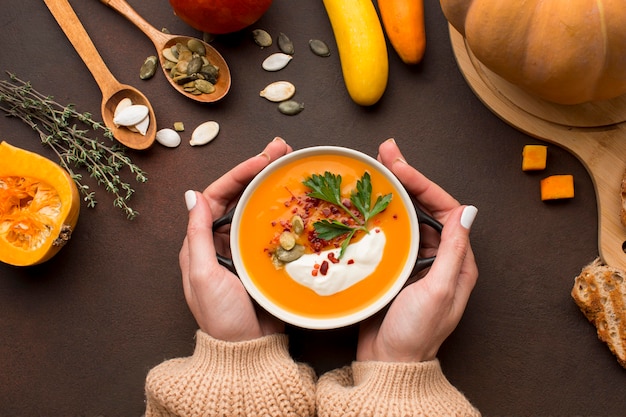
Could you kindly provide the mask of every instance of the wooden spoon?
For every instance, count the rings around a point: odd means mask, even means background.
[[[89,36],[67,0],[44,0],[48,8],[92,74],[102,93],[103,97],[101,109],[104,124],[112,131],[115,138],[124,145],[133,149],[142,150],[151,146],[155,140],[156,132],[156,120],[153,109],[148,100],[140,91],[131,86],[119,83],[109,70],[99,54]],[[117,127],[113,121],[115,109],[120,101],[125,98],[129,98],[134,104],[142,104],[148,107],[149,111],[150,123],[145,135],[134,132],[124,127]]]
[[[99,0],[104,4],[112,8],[125,17],[141,30],[144,34],[150,38],[157,50],[162,69],[165,74],[168,81],[177,91],[191,99],[201,102],[214,102],[219,100],[227,94],[230,88],[231,82],[231,76],[227,63],[219,52],[209,44],[203,41],[193,37],[167,34],[155,28],[151,25],[141,16],[124,0]],[[210,63],[219,67],[219,74],[214,92],[206,94],[196,95],[187,92],[170,77],[169,72],[164,66],[166,60],[163,56],[162,51],[178,43],[186,44],[191,39],[201,42],[204,46],[206,50],[206,56]]]

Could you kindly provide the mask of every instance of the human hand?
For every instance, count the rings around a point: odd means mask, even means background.
[[[228,231],[212,231],[212,222],[223,215],[235,205],[238,197],[249,182],[269,163],[293,150],[279,137],[268,144],[262,153],[242,162],[206,188],[203,192],[187,191],[184,196],[189,210],[189,221],[186,235],[179,256],[179,261],[182,274],[184,294],[189,307],[201,330],[214,338],[226,341],[242,341],[284,331],[284,324],[263,311],[258,312],[238,277],[219,264],[216,257],[217,252],[226,256],[230,254]]]
[[[421,208],[444,225],[441,237],[427,226],[420,228],[420,257],[436,256],[433,265],[423,278],[405,287],[392,303],[386,312],[375,316],[361,324],[357,351],[357,361],[415,362],[435,359],[440,346],[456,327],[461,318],[478,276],[478,271],[469,240],[469,230],[477,212],[474,206],[463,206],[444,190],[407,164],[395,142],[391,139],[384,142],[379,148],[378,160],[391,170],[420,204]]]

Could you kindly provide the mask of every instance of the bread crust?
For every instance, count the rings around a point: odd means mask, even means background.
[[[599,257],[583,268],[580,275],[576,277],[571,293],[572,297],[587,319],[596,327],[598,338],[604,342],[615,356],[622,367],[626,368],[626,272],[603,264]]]
[[[625,171],[622,178],[621,187],[621,192],[620,197],[621,201],[620,216],[620,220],[623,227],[626,227],[626,169]]]

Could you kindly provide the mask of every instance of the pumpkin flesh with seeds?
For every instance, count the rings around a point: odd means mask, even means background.
[[[441,0],[440,3],[445,16],[454,28],[464,36],[469,48],[479,61],[496,74],[526,91],[546,100],[561,104],[574,104],[611,99],[626,93],[626,11],[623,0],[582,0],[574,2],[567,0],[509,2],[496,0]]]
[[[80,199],[77,187],[67,172],[57,164],[37,154],[10,145],[3,141],[0,145],[0,261],[14,266],[25,266],[39,264],[53,257],[69,239],[78,219],[80,206]]]

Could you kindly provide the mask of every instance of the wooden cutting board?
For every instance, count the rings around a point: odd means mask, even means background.
[[[625,250],[626,230],[620,222],[621,194],[621,185],[626,166],[626,95],[607,101],[574,105],[560,105],[541,100],[524,92],[501,78],[482,65],[472,53],[460,33],[450,26],[450,34],[453,50],[460,69],[473,91],[486,106],[503,120],[528,135],[560,146],[570,151],[583,163],[590,175],[596,191],[598,211],[598,247],[600,256],[606,264],[626,271],[626,255]]]

